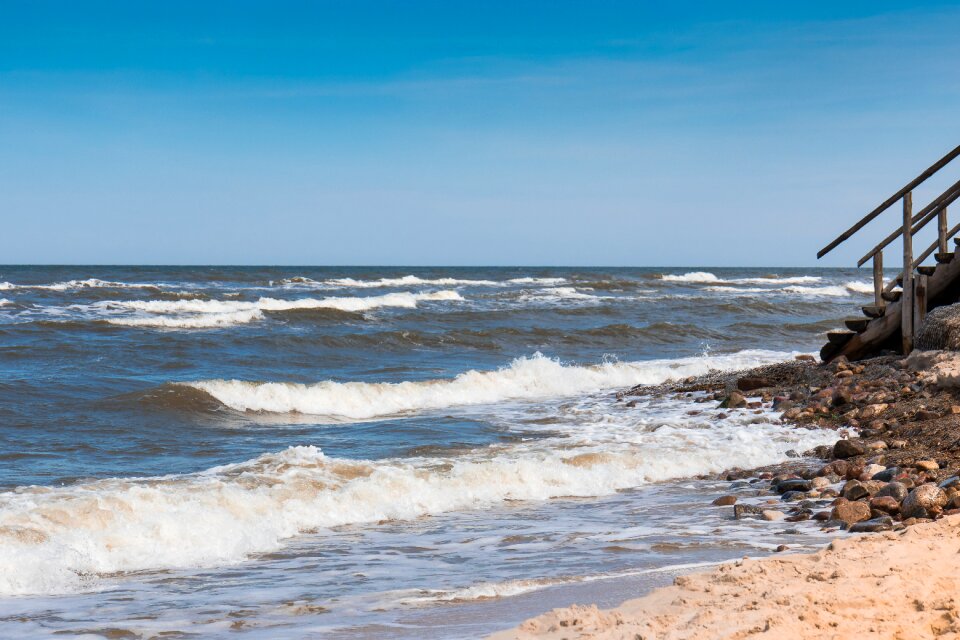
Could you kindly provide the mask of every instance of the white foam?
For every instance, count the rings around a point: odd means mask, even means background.
[[[813,287],[801,286],[789,286],[782,289],[784,292],[816,297],[844,297],[849,296],[851,292],[847,287],[837,285],[833,286]]]
[[[0,290],[25,289],[33,289],[59,291],[77,290],[89,288],[109,288],[113,289],[136,288],[148,288],[153,289],[160,288],[161,285],[153,283],[128,283],[102,280],[93,278],[82,280],[73,280],[48,284],[27,285],[4,282],[0,283]]]
[[[173,316],[160,316],[121,318],[107,318],[108,323],[121,326],[181,329],[217,328],[249,323],[263,318],[263,313],[257,309],[252,310]]]
[[[678,275],[673,274],[663,275],[661,279],[664,281],[673,282],[696,283],[716,283],[721,281],[715,274],[708,272],[689,272],[689,273]]]
[[[418,302],[427,301],[463,301],[462,296],[457,291],[446,290],[437,292],[417,293],[400,292],[368,297],[335,297],[292,299],[292,300],[263,297],[256,301],[206,300],[190,300],[110,301],[97,304],[104,307],[135,310],[156,314],[195,313],[210,313],[214,314],[243,311],[282,311],[312,309],[333,309],[350,312],[360,312],[382,307],[416,308]]]
[[[317,309],[329,309],[360,313],[382,307],[403,308],[416,308],[420,301],[463,301],[462,296],[455,291],[444,290],[435,292],[421,293],[400,292],[368,297],[345,297],[309,298],[289,300],[263,297],[256,301],[186,299],[182,300],[140,300],[99,302],[84,308],[92,308],[100,312],[108,323],[121,326],[178,329],[216,328],[248,323],[263,319],[265,311],[276,312]],[[139,312],[146,315],[116,316],[118,312],[128,311]]]
[[[524,277],[520,278],[515,278],[508,280],[508,283],[513,284],[529,284],[550,286],[551,285],[558,285],[566,283],[568,279],[558,277],[554,278],[546,277]]]
[[[765,277],[722,279],[710,272],[691,272],[686,274],[676,275],[662,275],[662,281],[701,284],[708,284],[745,285],[749,284],[774,285],[795,285],[816,283],[822,281],[822,277],[814,276]]]
[[[716,370],[737,370],[781,361],[794,355],[781,352],[751,350],[725,355],[632,362],[611,362],[588,366],[567,365],[539,354],[514,360],[510,365],[494,371],[469,371],[450,379],[391,383],[341,382],[325,381],[312,384],[277,382],[252,382],[237,380],[211,380],[183,383],[206,392],[225,405],[239,411],[298,413],[329,417],[337,421],[364,420],[404,413],[515,400],[567,396],[640,384],[653,384]]]
[[[498,286],[502,283],[489,280],[460,279],[452,278],[426,279],[411,275],[398,278],[382,278],[375,280],[358,280],[351,278],[330,279],[325,281],[326,285],[354,288],[370,288],[393,287],[422,286]]]
[[[846,288],[855,293],[868,294],[873,294],[874,290],[872,283],[866,282],[851,281],[845,284]]]
[[[750,468],[784,460],[788,449],[802,450],[834,440],[835,433],[794,428],[764,420],[749,412],[732,412],[729,417],[709,425],[684,416],[650,429],[642,412],[620,412],[620,427],[602,420],[587,438],[578,435],[577,425],[564,437],[496,447],[454,457],[360,461],[330,458],[314,447],[298,447],[194,474],[140,479],[108,479],[65,487],[24,487],[0,494],[0,590],[1,594],[62,593],[95,586],[98,576],[130,571],[216,566],[238,562],[255,553],[275,551],[292,535],[335,526],[414,518],[457,510],[487,508],[512,500],[540,500],[569,496],[599,496],[651,482],[718,471],[735,466]]]
[[[14,303],[10,300],[5,298],[0,298],[0,307],[10,305]]]

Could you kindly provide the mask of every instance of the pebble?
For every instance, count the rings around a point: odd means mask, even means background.
[[[734,505],[737,501],[737,497],[732,495],[725,495],[717,498],[712,502],[712,505],[717,506],[727,506]]]
[[[763,510],[761,515],[764,520],[769,521],[778,521],[785,518],[785,514],[779,511],[771,510]]]
[[[938,463],[932,460],[921,460],[916,462],[914,466],[918,469],[925,471],[934,471],[940,468]]]
[[[869,533],[892,530],[893,526],[893,519],[889,516],[882,516],[877,518],[872,519],[856,523],[850,526],[849,531],[852,533]]]

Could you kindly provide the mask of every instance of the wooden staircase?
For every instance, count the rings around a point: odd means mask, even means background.
[[[828,343],[820,351],[822,361],[827,362],[841,355],[854,359],[864,358],[887,349],[906,354],[912,351],[915,332],[930,308],[960,301],[960,259],[955,259],[960,239],[955,237],[960,231],[960,224],[948,229],[947,207],[960,197],[960,181],[956,182],[917,213],[913,213],[912,193],[915,188],[942,169],[960,154],[959,145],[817,253],[818,260],[848,239],[898,201],[902,202],[902,223],[858,262],[858,268],[872,259],[874,294],[874,304],[862,307],[864,317],[848,318],[843,321],[847,329],[828,332]],[[900,274],[885,284],[883,270],[883,250],[898,238],[902,238],[903,268]],[[937,240],[918,256],[914,258],[913,241],[915,234],[935,218],[937,222]],[[936,264],[923,265],[932,256]],[[951,238],[955,246],[949,247]]]

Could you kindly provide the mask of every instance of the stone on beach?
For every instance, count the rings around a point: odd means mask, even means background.
[[[856,501],[852,501],[839,497],[831,513],[832,519],[841,521],[849,525],[859,522],[871,519],[871,511],[869,505],[863,502]]]
[[[727,506],[734,505],[737,501],[737,497],[732,495],[725,495],[717,498],[712,502],[712,505],[717,506]]]
[[[844,458],[850,458],[864,454],[866,449],[862,442],[848,439],[838,440],[835,444],[833,452],[835,457],[843,459]]]
[[[925,484],[917,487],[910,492],[901,504],[901,511],[904,518],[928,518],[938,516],[948,501],[947,495],[944,490],[932,484]]]

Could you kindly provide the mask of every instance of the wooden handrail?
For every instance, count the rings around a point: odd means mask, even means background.
[[[955,158],[960,155],[960,145],[951,151],[880,205],[825,247],[818,252],[817,256],[818,260],[842,243],[888,208],[926,180]]]
[[[939,211],[953,202],[960,196],[960,181],[959,180],[914,216],[912,220],[913,224],[911,234],[915,234],[935,217],[937,217]],[[897,238],[901,236],[903,232],[902,226],[893,232],[859,260],[857,266],[860,267],[876,254]]]
[[[940,242],[940,237],[925,250],[913,263],[914,270],[924,262],[935,250],[939,248]],[[897,285],[897,280],[903,276],[902,270],[897,276],[892,279],[888,285],[882,290],[888,292],[893,290]],[[948,240],[960,233],[960,224],[958,224],[944,234],[944,238]]]

